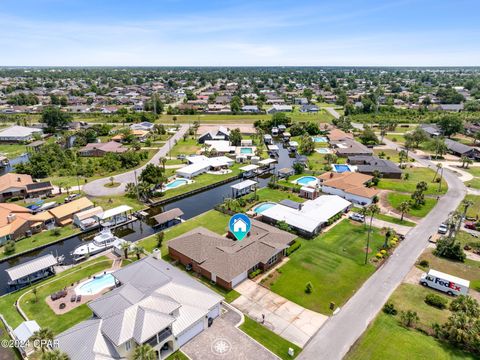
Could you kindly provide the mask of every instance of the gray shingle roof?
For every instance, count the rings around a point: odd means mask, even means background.
[[[472,147],[450,139],[446,139],[445,142],[446,145],[448,149],[456,153],[463,154],[465,154],[475,149]]]

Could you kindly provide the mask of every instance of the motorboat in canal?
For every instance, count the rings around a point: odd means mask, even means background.
[[[117,237],[113,234],[109,228],[104,228],[101,232],[96,235],[93,240],[76,248],[71,254],[73,258],[77,261],[89,256],[93,255],[114,247],[121,247],[122,242],[123,243],[127,241]]]

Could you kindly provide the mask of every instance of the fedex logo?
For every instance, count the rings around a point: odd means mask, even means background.
[[[460,286],[459,286],[452,282],[445,281],[439,278],[435,278],[435,283],[440,285],[451,289],[455,291],[459,291],[461,290]]]

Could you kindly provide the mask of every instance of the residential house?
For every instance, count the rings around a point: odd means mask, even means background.
[[[449,152],[457,156],[463,157],[463,156],[476,160],[480,160],[480,151],[478,148],[466,145],[456,141],[449,139],[445,139],[445,144]]]
[[[379,158],[375,156],[349,156],[347,162],[351,165],[356,165],[357,171],[364,174],[373,175],[376,171],[381,174],[382,178],[393,178],[400,179],[402,175],[402,171],[396,164],[389,160]]]
[[[208,171],[217,171],[222,169],[226,169],[234,164],[234,160],[231,159],[225,156],[211,157],[210,158],[202,155],[197,156],[189,156],[185,159],[191,164],[176,170],[176,175],[189,179],[204,173]]]
[[[132,130],[136,130],[151,131],[153,130],[155,126],[153,123],[149,122],[140,122],[142,123],[138,123],[130,125],[130,129]]]
[[[89,143],[85,146],[78,150],[79,156],[98,157],[102,157],[108,153],[123,153],[129,150],[128,148],[123,146],[121,143],[114,141],[110,141],[106,143]]]
[[[442,132],[436,124],[422,124],[421,123],[420,128],[424,131],[431,137],[437,137],[442,135]]]
[[[39,128],[27,127],[15,125],[0,131],[0,142],[14,143],[23,142],[28,142],[33,140],[35,134],[42,135],[43,131]]]
[[[217,130],[209,131],[200,135],[198,139],[198,143],[203,144],[205,141],[210,140],[229,140],[230,132],[230,130],[224,127],[220,126]]]
[[[326,172],[318,177],[320,184],[321,191],[326,194],[337,195],[351,202],[362,205],[369,205],[374,202],[375,198],[379,194],[379,190],[367,187],[368,183],[370,183],[373,177],[368,175],[352,172],[345,172],[341,173],[331,172]]]
[[[304,105],[300,108],[300,112],[305,113],[317,113],[319,111],[319,107],[315,105]]]
[[[330,143],[335,149],[335,153],[340,157],[359,156],[363,155],[364,156],[373,155],[373,151],[364,145],[352,139],[347,138],[343,140],[337,141],[330,141]]]
[[[317,235],[327,225],[329,220],[334,216],[348,211],[352,204],[348,201],[336,195],[322,195],[313,200],[308,200],[303,203],[297,203],[290,201],[297,206],[292,206],[292,204],[282,203],[273,206],[265,210],[260,214],[262,221],[273,224],[280,222],[286,222],[291,229],[303,236],[311,238]]]
[[[260,110],[257,105],[246,105],[241,108],[241,110],[242,112],[247,113],[251,113],[255,114],[260,113]]]
[[[280,112],[292,112],[293,110],[292,106],[290,105],[274,105],[270,108],[266,110],[267,114],[272,114]]]
[[[26,174],[8,173],[0,176],[0,201],[2,202],[8,199],[15,198],[23,198],[47,196],[51,194],[53,190],[53,187],[49,181],[41,182],[34,182],[31,176]]]
[[[335,141],[341,141],[351,139],[352,141],[354,137],[353,134],[349,133],[347,133],[339,129],[335,128],[331,129],[330,129],[328,135],[327,133],[327,137],[330,142]]]
[[[76,325],[57,336],[58,346],[62,351],[67,353],[71,360],[116,359],[131,359],[136,347],[147,344],[154,348],[156,359],[163,360],[210,326],[219,315],[222,297],[187,274],[161,259],[159,256],[144,258],[112,273],[117,283],[117,288],[87,304],[93,313],[91,318]]]
[[[77,199],[54,208],[48,211],[53,215],[56,224],[60,226],[64,226],[69,224],[73,222],[74,215],[80,212],[93,208],[94,204],[86,197],[81,198]]]
[[[284,257],[285,251],[297,236],[252,219],[250,231],[242,241],[237,241],[214,233],[202,227],[196,228],[168,242],[169,256],[183,264],[192,267],[192,270],[224,288],[231,289],[246,279],[250,273],[258,269],[265,270],[277,263]]]

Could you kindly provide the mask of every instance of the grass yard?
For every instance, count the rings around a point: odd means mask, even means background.
[[[474,218],[478,215],[480,215],[480,196],[479,196],[469,194],[464,198],[473,202],[473,206],[472,204],[467,210],[467,217],[471,217]],[[463,214],[464,208],[465,207],[461,204],[460,204],[457,210],[458,211]],[[479,182],[480,184],[480,180],[479,178]]]
[[[420,181],[424,181],[427,183],[428,187],[425,194],[433,194],[433,195],[446,193],[448,187],[445,181],[442,180],[441,190],[439,193],[438,190],[439,184],[432,182],[433,178],[436,172],[427,168],[409,168],[404,170],[404,174],[406,173],[410,174],[408,180],[402,179],[389,179],[385,178],[381,179],[376,188],[395,191],[401,192],[412,193],[416,190],[416,186]]]
[[[463,263],[442,258],[438,257],[433,254],[431,249],[428,249],[421,255],[420,260],[428,260],[430,268],[456,276],[471,281],[470,287],[480,292],[480,262],[475,261],[467,259]],[[478,240],[474,238],[470,239]],[[463,239],[458,239],[461,241]]]
[[[345,357],[346,360],[383,360],[387,359],[404,360],[429,360],[433,359],[438,360],[474,360],[474,356],[456,349],[418,331],[405,328],[399,324],[396,318],[382,313],[380,313],[368,329]]]
[[[391,149],[374,149],[374,155],[378,156],[383,159],[389,160],[393,162],[398,164],[400,162],[399,153],[398,151]],[[414,161],[413,159],[409,157],[409,161]]]
[[[45,301],[45,298],[52,293],[61,289],[77,281],[81,280],[105,270],[111,267],[111,261],[105,257],[101,257],[86,262],[65,271],[52,278],[47,279],[34,285],[4,296],[0,297],[0,311],[10,326],[13,328],[17,327],[23,320],[22,316],[15,310],[14,304],[22,295],[28,292],[20,301],[20,306],[30,319],[36,320],[41,327],[50,327],[56,335],[77,323],[90,317],[92,313],[86,305],[82,305],[75,309],[63,315],[55,315]],[[34,303],[34,296],[30,291],[34,287],[38,288],[38,301]]]
[[[328,306],[332,300],[337,306],[342,306],[375,270],[375,266],[370,263],[364,265],[367,228],[362,224],[350,222],[349,220],[343,220],[327,232],[311,240],[300,240],[302,244],[301,248],[292,254],[289,261],[279,269],[275,275],[265,283],[273,291],[300,305],[312,310],[326,314],[332,313]],[[370,246],[372,250],[369,256],[371,259],[375,254],[377,249],[383,244],[384,240],[378,229],[373,229]],[[310,281],[313,286],[313,294],[305,294],[305,284]]]
[[[411,208],[408,213],[410,215],[418,218],[422,218],[426,216],[433,208],[437,204],[437,199],[425,197],[425,204],[418,208]],[[387,194],[387,199],[389,203],[393,208],[397,209],[402,202],[411,200],[411,196],[407,194],[401,194],[392,192]]]
[[[166,358],[166,360],[188,360],[191,359],[187,357],[184,353],[179,350],[177,350],[177,351],[173,353]]]
[[[390,134],[392,133],[385,135],[385,138],[399,144],[399,145],[403,145],[405,142],[405,138],[403,134],[402,133]]]
[[[202,149],[202,145],[198,144],[196,140],[190,137],[185,140],[185,141],[182,139],[178,140],[176,144],[172,143],[172,148],[170,152],[170,155],[173,159],[177,157],[176,156],[181,154],[188,155],[196,154],[197,152],[198,151]]]
[[[22,239],[15,242],[15,252],[11,254],[5,254],[3,246],[0,246],[0,259],[4,258],[11,255],[16,254],[33,249],[37,247],[51,243],[68,236],[76,234],[81,232],[78,228],[71,225],[65,226],[67,227],[58,228],[58,231],[60,231],[60,235],[55,235],[51,230],[47,230]]]
[[[12,348],[0,346],[0,359],[5,360],[18,360],[23,359],[16,348]],[[9,336],[3,322],[0,321],[0,341],[10,341],[12,340]]]
[[[260,324],[255,321],[247,316],[245,316],[245,321],[239,328],[251,337],[257,341],[279,357],[284,360],[286,360],[294,358],[300,353],[302,349],[296,345],[286,340]],[[294,351],[294,357],[291,357],[288,353],[288,348],[292,348]]]
[[[261,189],[257,191],[257,195],[259,198],[258,203],[266,201],[277,202],[287,199],[298,202],[303,202],[306,200],[300,197],[296,194],[291,192],[285,191],[278,189],[272,189],[267,187]]]
[[[402,219],[398,218],[383,214],[376,214],[374,217],[380,220],[386,221],[395,224],[402,225],[406,226],[413,227],[416,225],[415,223],[404,219],[405,220],[400,220]]]
[[[471,167],[468,169],[461,169],[468,172],[474,176],[474,179],[471,180],[467,182],[466,183],[467,186],[477,189],[480,189],[480,167]]]
[[[114,196],[100,197],[92,197],[86,196],[93,202],[95,206],[101,206],[105,209],[110,209],[122,205],[127,205],[133,208],[135,211],[143,209],[147,206],[133,198],[123,195],[112,195]]]
[[[27,152],[27,150],[26,145],[22,144],[0,144],[0,154],[2,154],[8,158],[8,159],[12,159],[17,157]]]

